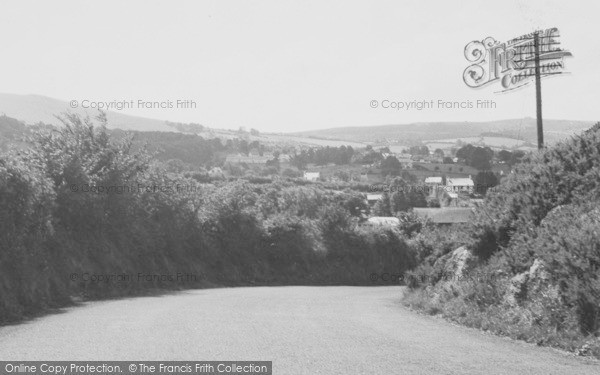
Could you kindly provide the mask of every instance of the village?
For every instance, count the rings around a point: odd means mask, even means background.
[[[410,183],[401,188],[423,194],[427,203],[415,204],[409,210],[422,220],[441,226],[469,223],[472,219],[472,212],[482,204],[487,190],[498,184],[501,178],[511,172],[511,165],[518,153],[504,150],[493,150],[487,147],[478,147],[469,144],[445,150],[437,149],[433,151],[422,145],[409,147],[393,153],[387,146],[374,148],[370,145],[363,149],[343,148],[352,150],[352,156],[345,162],[316,162],[308,157],[303,163],[298,155],[312,155],[319,152],[313,149],[276,151],[272,152],[252,149],[246,154],[238,153],[227,156],[223,168],[214,168],[209,172],[213,176],[226,176],[229,172],[244,168],[246,174],[255,174],[266,175],[274,173],[311,183],[321,183],[330,186],[335,185],[334,190],[350,187],[368,186],[368,190],[363,192],[364,201],[369,208],[363,215],[364,222],[368,224],[395,226],[401,222],[396,216],[382,216],[376,206],[396,192],[399,187],[392,184],[393,178],[401,178]],[[326,147],[333,153],[337,148]]]

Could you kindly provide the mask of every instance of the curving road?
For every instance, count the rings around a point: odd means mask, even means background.
[[[22,324],[0,328],[0,359],[9,360],[273,360],[274,374],[588,374],[600,374],[600,362],[579,358],[553,350],[484,334],[478,331],[455,326],[439,319],[419,315],[402,308],[399,303],[402,287],[266,287],[195,290],[154,297],[146,297],[89,303]]]

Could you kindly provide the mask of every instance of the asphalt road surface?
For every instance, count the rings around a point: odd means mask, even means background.
[[[453,325],[439,319],[419,315],[403,308],[399,303],[402,287],[266,287],[195,290],[153,297],[145,297],[88,303],[21,324],[0,328],[0,357],[4,360],[198,360],[273,360],[274,374],[560,374],[600,374],[600,362],[577,357],[554,350],[485,334],[479,331]]]

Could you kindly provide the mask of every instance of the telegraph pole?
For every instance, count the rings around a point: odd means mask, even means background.
[[[543,131],[542,110],[541,87],[540,59],[539,34],[538,30],[534,34],[535,65],[535,77],[536,99],[537,130],[538,144],[538,149],[542,150],[543,146]]]

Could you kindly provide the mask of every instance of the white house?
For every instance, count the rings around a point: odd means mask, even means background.
[[[472,193],[474,190],[474,183],[470,176],[469,178],[447,178],[446,190],[457,193],[460,192],[467,192]]]
[[[441,185],[442,183],[442,177],[426,177],[425,182],[426,185],[432,186]]]
[[[308,181],[318,181],[320,178],[320,172],[304,172],[304,179]]]
[[[368,223],[373,225],[390,226],[396,226],[400,225],[400,221],[398,218],[394,217],[372,217],[368,219]]]
[[[383,194],[367,194],[367,201],[370,205],[374,204],[378,201],[382,200]]]

